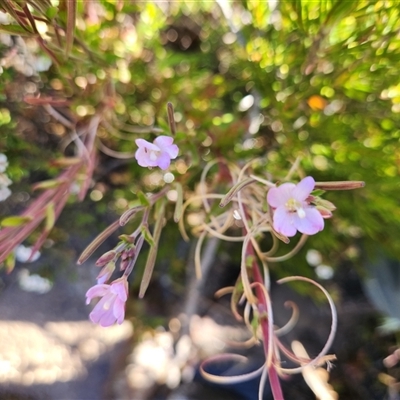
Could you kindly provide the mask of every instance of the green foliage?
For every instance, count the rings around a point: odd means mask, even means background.
[[[12,63],[2,69],[2,91],[6,96],[0,104],[0,123],[7,133],[0,141],[10,160],[10,176],[17,181],[34,170],[50,171],[48,163],[40,160],[44,147],[38,133],[27,135],[21,127],[31,112],[43,112],[40,104],[22,104],[23,98],[29,96],[63,100],[66,106],[52,107],[71,116],[72,121],[80,123],[100,112],[104,118],[96,134],[104,153],[99,164],[99,186],[92,188],[102,193],[111,192],[108,208],[123,212],[141,191],[152,191],[163,185],[162,176],[154,170],[149,178],[148,171],[132,163],[113,170],[109,157],[120,152],[133,155],[136,148],[134,140],[140,136],[151,141],[161,130],[168,130],[166,103],[174,104],[177,129],[175,141],[180,147],[180,159],[175,166],[176,179],[185,193],[196,190],[196,183],[206,162],[217,156],[240,165],[257,156],[264,157],[264,169],[277,179],[282,179],[297,157],[301,157],[301,172],[321,181],[338,180],[365,180],[366,189],[345,193],[327,193],[325,197],[337,205],[334,219],[327,221],[327,229],[312,240],[312,246],[328,254],[331,261],[344,256],[347,248],[360,239],[377,243],[400,258],[400,246],[395,239],[400,223],[400,212],[397,200],[399,185],[400,90],[397,74],[400,46],[398,4],[392,1],[286,1],[275,4],[255,0],[214,3],[206,1],[169,3],[108,1],[95,2],[62,1],[58,2],[18,1],[0,2],[0,7],[11,15],[11,24],[1,24],[1,32],[22,33],[33,57],[49,57],[53,64],[47,71],[36,70],[32,76],[23,76]],[[52,146],[48,156],[54,155],[58,144],[67,141],[68,133],[61,122],[47,118],[36,123],[44,127]],[[229,185],[220,180],[218,187],[223,194],[229,190]],[[2,48],[3,59],[16,46]],[[16,78],[20,81],[18,97],[14,95]],[[219,172],[215,172],[213,180],[218,181]]]

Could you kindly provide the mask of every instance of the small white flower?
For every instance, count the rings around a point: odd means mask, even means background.
[[[0,173],[0,186],[4,186],[6,187],[12,184],[12,182],[5,173]]]
[[[32,249],[23,245],[18,245],[15,249],[15,256],[17,261],[24,263],[28,262],[29,259],[31,255]],[[39,251],[36,251],[33,255],[29,262],[33,262],[37,260],[40,256],[41,255]]]
[[[51,281],[36,274],[31,275],[27,269],[22,269],[18,276],[18,282],[21,289],[28,292],[32,292],[40,294],[44,294],[50,291],[53,285]]]
[[[4,186],[0,186],[0,201],[3,201],[7,199],[11,194],[11,192],[9,188]]]
[[[8,165],[7,158],[5,154],[1,153],[0,154],[0,172],[4,172],[6,169]]]

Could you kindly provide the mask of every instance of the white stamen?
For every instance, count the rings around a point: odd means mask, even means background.
[[[299,217],[300,218],[302,219],[303,218],[307,215],[306,214],[303,208],[298,208],[297,211],[297,213]]]
[[[157,160],[158,156],[158,152],[153,150],[150,153],[150,160],[154,161]]]

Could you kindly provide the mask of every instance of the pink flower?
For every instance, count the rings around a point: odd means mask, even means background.
[[[89,316],[92,322],[97,323],[103,327],[107,327],[112,325],[117,321],[119,325],[123,322],[125,314],[125,305],[128,295],[128,284],[126,278],[122,277],[112,282],[110,285],[106,284],[98,284],[92,287],[87,291],[86,296],[87,297],[86,304],[89,304],[94,297],[102,297],[91,312]]]
[[[166,136],[159,136],[151,143],[143,139],[138,139],[134,141],[139,147],[135,154],[135,157],[139,165],[143,167],[155,167],[157,166],[164,170],[168,168],[170,164],[171,159],[175,159],[178,155],[179,149],[177,145],[173,144],[173,138]]]
[[[288,237],[294,236],[297,230],[302,233],[312,235],[320,231],[324,228],[324,221],[320,213],[315,207],[310,205],[307,199],[314,188],[315,182],[312,177],[306,177],[296,185],[292,183],[285,183],[277,187],[272,188],[268,191],[267,198],[268,204],[275,209],[273,216],[273,226],[276,231]]]

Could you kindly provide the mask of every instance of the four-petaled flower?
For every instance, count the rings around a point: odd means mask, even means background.
[[[173,144],[173,138],[168,136],[159,136],[151,143],[143,139],[136,139],[135,142],[139,148],[138,149],[135,154],[135,157],[139,165],[143,167],[155,167],[157,166],[163,170],[167,169],[170,165],[171,159],[175,159],[178,155],[179,149],[177,145]]]
[[[125,303],[128,297],[128,285],[126,277],[122,277],[114,281],[110,284],[98,284],[92,287],[87,291],[86,296],[87,297],[86,304],[89,304],[94,297],[102,297],[92,311],[89,316],[92,322],[97,323],[103,327],[107,327],[112,325],[117,321],[119,325],[123,322],[125,315]]]
[[[324,228],[324,221],[319,211],[306,200],[314,188],[315,182],[312,177],[306,177],[296,185],[292,183],[285,183],[277,187],[272,188],[268,191],[267,198],[268,204],[274,209],[273,220],[273,226],[276,231],[288,237],[294,236],[297,230],[304,234],[312,235],[320,231]]]

